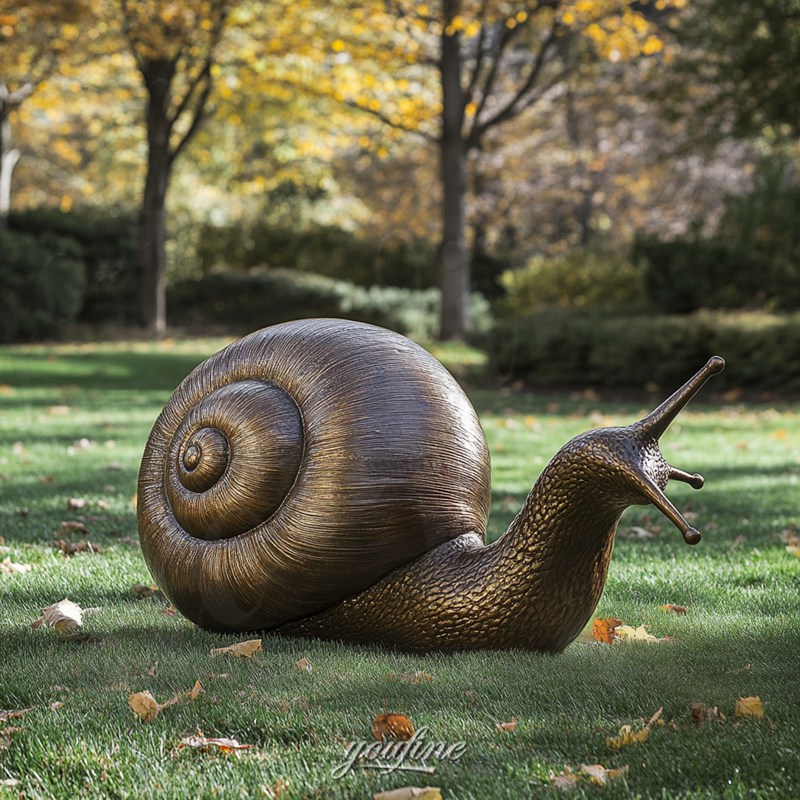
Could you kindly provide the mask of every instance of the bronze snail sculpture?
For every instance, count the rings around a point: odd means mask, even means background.
[[[209,358],[182,381],[156,422],[146,446],[139,479],[138,511],[142,551],[154,578],[179,611],[201,627],[221,631],[265,630],[423,651],[518,648],[561,652],[587,624],[603,590],[619,516],[628,505],[653,503],[693,545],[701,537],[662,492],[670,477],[700,489],[704,478],[670,467],[659,451],[658,438],[711,374],[721,371],[725,362],[717,356],[656,410],[631,426],[591,430],[570,440],[546,466],[507,532],[493,544],[484,544],[490,491],[490,463],[484,435],[470,402],[446,369],[425,350],[398,334],[357,322],[322,319],[285,323],[254,332]]]

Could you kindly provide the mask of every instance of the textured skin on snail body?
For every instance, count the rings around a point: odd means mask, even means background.
[[[489,455],[477,417],[461,388],[435,359],[405,338],[373,326],[338,320],[306,320],[267,328],[243,338],[203,363],[180,385],[155,424],[144,454],[140,475],[138,513],[143,554],[159,586],[183,614],[202,627],[226,631],[274,629],[281,633],[388,645],[412,651],[518,648],[557,652],[570,644],[591,617],[604,587],[618,519],[628,505],[652,503],[677,526],[691,545],[700,538],[662,492],[670,477],[701,488],[703,477],[670,467],[659,451],[658,440],[673,418],[725,362],[717,356],[651,414],[630,426],[589,431],[568,442],[545,468],[507,532],[493,544],[484,544],[489,497]]]

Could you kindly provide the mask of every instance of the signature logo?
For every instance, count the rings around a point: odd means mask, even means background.
[[[423,726],[407,741],[354,741],[348,746],[343,761],[334,767],[331,774],[334,779],[342,778],[358,766],[387,773],[398,771],[405,771],[431,774],[435,773],[435,767],[429,764],[430,761],[449,762],[457,762],[465,751],[467,746],[465,742],[446,743],[427,740],[429,729]]]

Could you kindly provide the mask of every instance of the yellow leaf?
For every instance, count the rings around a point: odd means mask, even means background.
[[[248,640],[224,647],[211,649],[210,654],[212,656],[223,654],[240,657],[251,657],[262,648],[262,639]]]
[[[136,693],[129,695],[129,704],[131,709],[137,718],[143,722],[148,722],[155,718],[163,708],[148,690],[143,692]]]
[[[645,625],[641,625],[635,628],[631,626],[623,625],[616,628],[614,632],[618,639],[623,641],[655,643],[659,642],[668,641],[664,638],[658,638],[647,632]]]
[[[763,704],[759,696],[750,696],[752,697],[740,698],[736,701],[735,712],[737,716],[745,717],[764,718]]]
[[[643,742],[649,737],[650,728],[646,727],[634,733],[630,725],[622,725],[616,737],[607,737],[606,742],[607,746],[617,749],[626,746]]]
[[[373,800],[442,800],[441,790],[437,787],[413,787],[410,786],[377,793],[372,796]]]

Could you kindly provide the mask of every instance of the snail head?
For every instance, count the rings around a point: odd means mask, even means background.
[[[677,415],[697,393],[709,377],[724,370],[725,362],[720,356],[714,356],[691,379],[647,416],[630,426],[605,428],[589,431],[576,438],[592,473],[594,486],[603,486],[604,495],[623,507],[634,504],[652,504],[679,528],[687,544],[697,544],[701,537],[663,492],[670,479],[681,481],[696,489],[702,488],[705,479],[699,474],[686,472],[670,465],[659,450],[659,439]]]

